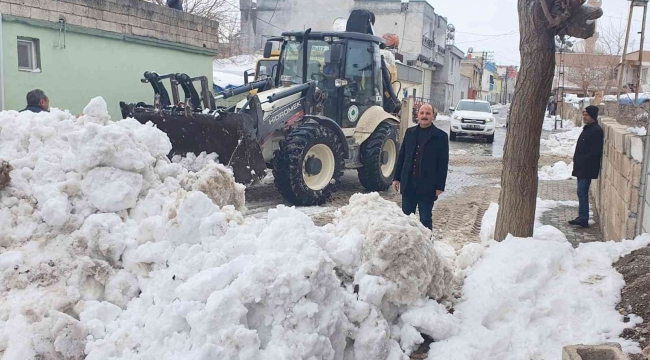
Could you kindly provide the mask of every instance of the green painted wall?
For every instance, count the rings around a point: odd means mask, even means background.
[[[119,101],[132,102],[143,101],[150,104],[153,102],[153,91],[150,85],[139,82],[146,70],[156,71],[160,74],[175,72],[186,73],[191,76],[208,76],[212,90],[212,56],[135,43],[98,36],[67,32],[65,41],[66,49],[54,48],[59,42],[59,31],[16,22],[2,21],[2,36],[5,100],[5,109],[20,110],[26,106],[25,96],[28,91],[37,88],[43,89],[50,99],[50,106],[69,110],[74,114],[79,114],[91,98],[102,95],[109,107],[109,112],[114,121],[120,119]],[[17,37],[37,38],[40,42],[41,73],[18,71]]]

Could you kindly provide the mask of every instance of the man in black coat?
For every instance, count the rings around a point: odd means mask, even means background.
[[[445,189],[449,159],[449,142],[447,134],[432,124],[436,115],[431,105],[423,104],[420,108],[418,114],[418,126],[412,127],[407,130],[402,143],[394,175],[393,187],[402,194],[402,209],[405,214],[410,215],[419,209],[421,224],[432,230],[432,211],[434,203]]]
[[[49,111],[49,99],[42,90],[36,89],[29,92],[26,97],[27,107],[20,112],[29,111],[37,113],[44,111]]]
[[[587,107],[583,112],[583,119],[584,125],[583,130],[578,140],[573,160],[574,166],[572,175],[576,177],[578,184],[577,193],[579,201],[579,217],[568,222],[572,225],[581,226],[585,228],[589,227],[589,189],[592,180],[598,178],[600,170],[603,151],[604,139],[604,135],[603,131],[597,122],[599,108],[593,105]]]

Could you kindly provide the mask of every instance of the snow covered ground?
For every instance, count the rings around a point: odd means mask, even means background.
[[[553,116],[546,116],[544,119],[543,126],[543,130],[546,131],[551,131],[555,130],[555,117]],[[574,128],[574,122],[570,120],[564,120],[562,123],[562,128],[560,128],[560,123],[558,123],[558,129],[562,129],[567,130]]]
[[[573,167],[573,163],[569,164],[562,161],[558,161],[552,166],[546,166],[542,167],[542,169],[538,171],[538,180],[564,180],[575,179],[572,175]]]
[[[570,157],[574,156],[577,141],[582,131],[582,127],[574,127],[569,130],[564,132],[552,133],[549,137],[549,139],[541,139],[541,144],[543,147],[542,151],[552,154],[561,156]]]
[[[563,344],[619,341],[627,351],[640,351],[634,343],[618,338],[622,330],[640,321],[633,315],[627,324],[615,309],[624,280],[610,266],[618,257],[650,243],[648,235],[627,242],[584,244],[574,250],[559,230],[538,224],[533,239],[510,238],[500,243],[492,241],[498,207],[494,203],[482,219],[483,244],[469,244],[457,252],[444,241],[434,241],[415,216],[405,216],[395,203],[382,199],[377,193],[353,195],[348,204],[337,211],[333,222],[320,228],[300,210],[281,206],[270,210],[264,219],[242,216],[244,188],[233,181],[232,173],[207,154],[168,161],[169,139],[156,128],[130,120],[111,122],[102,98],[93,99],[80,118],[54,108],[51,113],[0,112],[0,157],[12,164],[11,183],[0,192],[0,352],[3,360],[26,359],[403,359],[423,342],[422,333],[434,338],[428,359],[558,359]],[[538,215],[557,206],[576,203],[538,200]]]

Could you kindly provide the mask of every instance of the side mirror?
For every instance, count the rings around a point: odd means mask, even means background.
[[[493,109],[492,112],[494,114],[499,114],[499,110]]]
[[[450,107],[449,110],[453,112],[454,110],[455,112],[455,107]]]
[[[342,44],[339,44],[335,43],[330,46],[330,61],[340,61],[341,58],[343,54],[343,48]]]
[[[255,73],[253,69],[249,69],[249,70],[244,71],[244,83],[248,85],[249,79],[251,76],[255,76]]]
[[[270,58],[272,54],[273,47],[273,43],[269,41],[267,41],[265,45],[264,50],[263,57],[266,58]]]

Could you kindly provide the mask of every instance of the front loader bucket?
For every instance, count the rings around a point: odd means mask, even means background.
[[[180,111],[157,110],[150,108],[121,103],[123,117],[132,117],[144,124],[150,121],[169,136],[172,146],[172,150],[168,157],[176,155],[184,156],[188,153],[193,153],[197,155],[203,152],[218,154],[218,161],[224,165],[232,167],[236,182],[248,185],[264,177],[266,166],[260,146],[255,137],[255,120],[251,115],[218,111],[214,111],[205,114]]]

